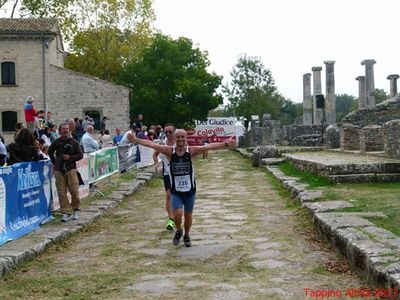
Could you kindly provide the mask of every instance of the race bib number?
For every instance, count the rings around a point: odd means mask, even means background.
[[[181,176],[175,176],[175,190],[179,192],[187,192],[191,190],[190,177],[189,175],[185,175]]]

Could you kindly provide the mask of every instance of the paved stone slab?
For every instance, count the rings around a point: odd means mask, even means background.
[[[168,279],[161,279],[157,280],[147,281],[131,286],[127,287],[128,290],[131,290],[135,291],[140,292],[146,295],[154,295],[152,296],[165,294],[171,292],[177,288],[175,281]]]
[[[270,259],[265,259],[267,260],[259,261],[255,261],[251,263],[251,265],[258,269],[263,268],[271,269],[282,268],[297,268],[297,267],[290,263],[286,261],[282,260]]]
[[[228,249],[238,244],[235,242],[223,242],[225,243],[221,243],[213,245],[199,245],[188,248],[181,248],[179,251],[179,256],[186,258],[194,258],[202,260],[212,257],[212,256],[220,254]]]
[[[163,256],[167,254],[168,252],[168,250],[159,248],[154,248],[156,249],[140,249],[139,252],[149,255],[159,256]]]

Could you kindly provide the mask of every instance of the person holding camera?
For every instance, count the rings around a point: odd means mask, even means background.
[[[56,181],[56,186],[59,198],[62,216],[61,222],[65,222],[72,218],[75,220],[79,219],[80,200],[79,195],[79,181],[77,172],[76,161],[83,159],[83,154],[77,141],[70,136],[69,127],[68,123],[62,123],[59,128],[60,137],[53,141],[48,150],[48,153],[54,167],[54,174]],[[73,211],[72,216],[69,212],[69,208],[70,204],[67,195],[67,191],[69,191],[71,195],[71,207]]]

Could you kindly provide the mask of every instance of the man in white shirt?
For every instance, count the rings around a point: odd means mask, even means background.
[[[86,129],[86,133],[83,136],[81,142],[82,145],[84,150],[84,153],[90,153],[99,150],[99,145],[95,138],[93,138],[94,129],[92,125],[88,125]]]

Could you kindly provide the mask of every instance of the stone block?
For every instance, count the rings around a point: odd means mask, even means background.
[[[153,177],[150,175],[142,173],[139,173],[134,177],[138,180],[142,180],[146,182],[150,180]]]
[[[284,160],[283,158],[264,158],[262,159],[261,160],[261,164],[264,165],[276,165],[281,163],[285,161]]]
[[[384,126],[386,130],[386,133],[384,137],[384,148],[385,154],[387,157],[396,158],[400,158],[400,121],[398,118],[397,120],[393,120],[385,123]]]
[[[340,148],[342,151],[347,150],[359,150],[360,148],[360,127],[356,125],[349,123],[343,123],[341,124],[340,133]]]
[[[342,209],[352,207],[353,205],[349,202],[347,201],[337,200],[335,201],[324,201],[320,202],[304,203],[302,206],[313,212],[317,213],[324,212],[329,212],[327,211]]]
[[[305,202],[309,202],[314,201],[319,198],[322,197],[322,191],[316,190],[311,190],[309,191],[305,191],[301,192],[297,195],[297,199],[302,203]]]
[[[289,192],[295,197],[300,193],[306,191],[309,186],[309,185],[296,182],[294,183],[290,183],[288,187]]]
[[[12,258],[10,257],[0,257],[0,276],[2,276],[11,270],[15,265]]]

